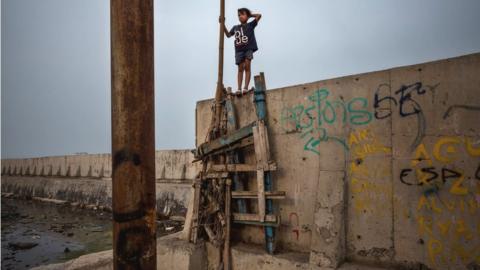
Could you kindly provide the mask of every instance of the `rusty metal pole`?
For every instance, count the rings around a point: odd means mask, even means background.
[[[154,63],[153,0],[110,0],[111,22],[111,99],[112,135],[113,229],[114,269],[156,269],[156,221],[155,175],[154,108]]]

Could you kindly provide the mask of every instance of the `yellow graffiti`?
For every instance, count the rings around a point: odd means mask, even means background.
[[[424,236],[425,232],[429,235],[432,235],[433,229],[433,225],[432,221],[430,217],[420,216],[418,218],[417,216],[417,221],[419,229],[419,234]]]
[[[463,174],[453,182],[451,187],[450,189],[450,193],[457,195],[464,195],[468,194],[468,189],[462,185],[463,182],[465,178]]]
[[[432,153],[433,157],[437,160],[445,164],[451,163],[455,161],[455,155],[458,151],[458,147],[463,141],[465,145],[465,149],[470,156],[475,157],[480,156],[480,146],[474,148],[474,144],[470,138],[463,139],[460,137],[443,137],[438,139],[433,146]],[[415,151],[414,158],[411,162],[412,167],[416,167],[421,161],[426,161],[428,165],[432,166],[432,159],[428,152],[428,151],[424,143],[418,145]]]
[[[386,194],[391,193],[391,189],[387,186],[386,185],[373,183],[369,181],[359,179],[355,177],[352,177],[351,182],[352,187],[351,190],[352,193],[360,193],[368,191],[370,191],[374,192],[378,194]]]
[[[424,188],[424,193],[419,196],[416,207],[417,214],[416,219],[419,234],[425,241],[429,261],[434,267],[460,263],[465,265],[473,262],[480,263],[480,221],[479,217],[480,203],[480,183],[468,183],[470,167],[465,167],[464,170],[468,170],[467,174],[455,166],[464,155],[475,157],[480,157],[480,146],[470,138],[460,137],[443,137],[435,141],[430,149],[423,144],[419,145],[415,150],[411,164],[419,185]],[[436,193],[440,187],[449,184],[448,194]],[[432,166],[434,161],[444,164],[440,168]],[[430,190],[434,190],[436,195],[432,195]],[[435,179],[441,179],[444,181],[431,181]]]
[[[423,210],[421,209],[425,207],[428,208],[426,209],[432,210],[438,213],[442,213],[442,209],[437,207],[435,197],[429,197],[429,200],[425,195],[421,195],[417,205],[417,211]]]
[[[423,217],[421,216],[417,218],[420,235],[427,237],[427,249],[428,257],[432,265],[443,265],[448,261],[452,263],[459,261],[462,263],[469,263],[473,260],[479,263],[480,261],[480,244],[470,245],[466,247],[462,240],[462,238],[470,242],[475,236],[465,224],[464,220],[457,220],[454,225],[449,219],[437,225],[443,238],[448,241],[444,243],[441,239],[434,237],[433,230],[433,222],[431,217]],[[454,238],[452,239],[448,237],[449,230],[452,231]],[[447,248],[444,247],[445,244]]]
[[[433,239],[428,240],[428,257],[430,258],[430,262],[434,265],[436,265],[436,258],[438,255],[442,261],[441,263],[445,262],[445,258],[442,256],[443,250],[443,245],[438,240],[431,238]]]
[[[361,175],[367,177],[369,176],[369,172],[367,168],[365,166],[361,166],[361,164],[358,164],[354,161],[350,163],[350,170],[352,174]]]
[[[378,142],[374,136],[368,129],[360,130],[361,131],[352,132],[349,137],[348,142],[350,149],[353,149],[353,156],[356,158],[363,158],[370,154],[381,153],[391,153],[391,148],[385,146]]]
[[[350,147],[355,144],[359,144],[362,141],[369,140],[371,139],[370,132],[368,129],[363,129],[365,130],[356,131],[356,135],[352,132],[350,135],[348,142],[348,143]]]
[[[442,151],[442,150],[445,145],[445,152],[449,154],[453,154],[456,153],[456,148],[453,146],[458,144],[462,141],[457,137],[444,137],[439,139],[438,139],[433,148],[433,156],[439,161],[445,163],[450,163],[454,161],[454,158],[450,156],[444,155]]]
[[[466,212],[468,209],[468,213],[472,214],[476,213],[476,211],[480,209],[480,201],[478,201],[474,198],[469,198],[457,197],[449,199],[442,199],[442,201],[438,203],[436,197],[429,197],[422,195],[419,199],[417,205],[417,211],[421,211],[425,209],[428,210],[432,210],[438,213],[442,213],[444,210],[453,213],[457,212],[462,213]]]
[[[466,151],[470,156],[475,157],[480,156],[480,146],[474,148],[474,144],[470,138],[452,137],[442,137],[437,140],[433,147],[432,152],[433,157],[438,161],[447,164],[454,162],[456,159],[456,154],[458,149],[458,145],[464,143]],[[412,167],[416,167],[421,161],[426,161],[431,167],[432,163],[432,160],[426,147],[423,143],[418,145],[415,151],[414,158],[411,162]]]
[[[416,148],[415,153],[414,159],[411,161],[411,165],[412,167],[416,167],[420,161],[425,160],[426,160],[431,167],[432,163],[432,162],[427,150],[426,149],[425,145],[422,143]]]
[[[373,168],[366,165],[367,161],[365,160],[368,156],[379,153],[391,153],[391,148],[382,145],[368,129],[363,129],[351,133],[348,138],[347,142],[352,154],[352,160],[349,165],[350,179],[350,189],[352,193],[357,195],[352,201],[353,208],[358,213],[364,213],[368,212],[378,214],[388,213],[388,209],[383,206],[381,202],[390,201],[392,197],[392,189],[391,184],[387,184],[376,178],[391,177],[391,172],[383,168],[377,167]]]
[[[456,260],[460,259],[461,262],[465,264],[470,263],[474,259],[476,263],[480,263],[480,255],[479,253],[480,249],[480,245],[475,246],[469,250],[466,249],[461,245],[457,243],[452,246],[451,251],[451,255],[450,260],[451,262],[455,262]]]
[[[457,239],[458,239],[463,236],[463,238],[467,240],[471,240],[473,237],[473,236],[469,229],[465,225],[465,224],[464,220],[457,220],[456,225],[456,233]]]
[[[465,141],[467,153],[472,156],[480,156],[480,144],[478,147],[474,148],[473,144],[471,140],[472,139],[466,138]]]
[[[437,225],[439,228],[440,233],[444,236],[446,236],[448,233],[451,223],[451,221],[449,220],[444,221],[446,222],[442,222],[440,221]]]
[[[464,264],[472,263],[472,260],[476,262],[476,263],[480,263],[480,245],[473,246],[473,247],[468,249],[458,243],[453,243],[449,249],[445,250],[444,246],[441,241],[434,238],[428,239],[427,248],[429,260],[432,265],[444,265],[448,262],[453,263],[459,261]]]

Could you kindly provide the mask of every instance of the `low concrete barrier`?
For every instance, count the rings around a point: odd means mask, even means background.
[[[35,197],[53,199],[82,204],[88,207],[111,209],[112,198],[111,167],[110,154],[86,154],[79,155],[22,159],[8,159],[2,160],[2,181],[1,188],[3,193],[11,193],[24,197]],[[161,216],[180,215],[185,215],[189,200],[192,181],[196,173],[196,165],[192,164],[193,156],[189,150],[156,151],[156,182],[157,214]]]
[[[2,159],[1,170],[2,176],[44,176],[67,177],[107,178],[111,178],[112,167],[110,154],[81,154],[77,155],[60,156],[18,159]],[[156,152],[156,179],[177,180],[194,179],[197,169],[197,164],[192,164],[193,156],[190,150],[165,150]]]

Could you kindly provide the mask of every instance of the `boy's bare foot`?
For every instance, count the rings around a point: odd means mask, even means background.
[[[234,94],[238,96],[241,95],[242,95],[242,91],[241,90],[237,90]]]
[[[248,92],[253,92],[254,91],[254,87],[252,87],[249,89],[245,88],[245,90],[244,88],[242,93],[245,94],[250,93]]]

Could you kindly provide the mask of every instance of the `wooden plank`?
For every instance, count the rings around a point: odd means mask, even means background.
[[[192,189],[190,191],[190,198],[187,208],[187,212],[184,225],[184,229],[182,232],[182,239],[189,241],[191,241],[191,237],[192,227],[193,223],[192,223],[195,198],[195,187],[196,186],[192,185]]]
[[[220,245],[219,244],[219,239],[217,239],[217,237],[210,227],[210,225],[204,225],[203,227],[210,241],[211,242],[216,246]]]
[[[249,136],[242,139],[223,148],[220,148],[213,151],[208,154],[209,155],[213,155],[221,153],[223,153],[226,151],[233,151],[237,149],[241,149],[242,148],[247,147],[254,144],[253,140],[253,136]],[[200,159],[195,156],[195,159],[191,162],[197,162],[202,160]],[[194,151],[194,155],[196,155],[195,153]]]
[[[254,146],[255,150],[257,166],[262,166],[268,164],[265,156],[266,152],[264,141],[264,132],[260,130],[264,129],[263,121],[257,121],[257,125],[253,129]],[[264,223],[265,217],[265,194],[264,179],[265,171],[262,169],[257,169],[257,193],[259,221]]]
[[[234,220],[234,223],[238,224],[251,225],[259,226],[272,227],[278,227],[281,225],[277,222],[268,222],[250,221],[238,221]]]
[[[262,122],[261,121],[257,121],[257,125],[253,127],[253,131],[254,147],[256,159],[257,166],[263,166],[266,164],[268,164],[266,160],[265,159],[265,151],[263,139],[261,136],[261,132],[260,131],[261,127],[260,126]]]
[[[252,135],[252,129],[256,122],[253,122],[248,125],[237,130],[228,135],[225,135],[212,141],[203,143],[196,149],[193,152],[196,159],[200,159],[222,149],[227,148],[245,138]]]
[[[253,191],[233,191],[232,194],[232,198],[237,199],[257,199],[257,192]],[[265,191],[265,198],[268,199],[284,199],[286,195],[286,191]]]
[[[235,222],[240,221],[257,221],[257,223],[260,219],[260,217],[258,214],[244,213],[233,213],[233,219]],[[279,218],[275,215],[267,215],[265,216],[264,217],[264,222],[275,223],[279,222]]]
[[[201,192],[201,179],[197,178],[194,185],[195,190],[194,195],[194,201],[192,217],[192,225],[191,225],[189,238],[192,242],[196,244],[197,243],[198,233],[199,211]]]
[[[223,178],[227,178],[228,176],[228,172],[208,172],[205,177],[205,179],[212,179]]]
[[[264,176],[265,172],[262,170],[257,170],[257,183],[258,193],[257,197],[258,203],[258,208],[259,220],[260,222],[264,222],[265,218],[265,193],[264,180]]]
[[[267,128],[264,122],[263,121],[259,121],[258,126],[258,131],[260,136],[263,155],[264,161],[263,159],[264,164],[268,164],[268,162],[270,158],[270,153],[268,137],[268,133]]]
[[[225,202],[225,217],[226,219],[225,232],[226,230],[224,244],[223,256],[224,270],[230,270],[230,248],[231,214],[231,195],[232,197],[231,184],[232,184],[231,179],[227,179],[226,181]]]
[[[255,171],[259,169],[263,169],[265,171],[273,171],[277,170],[277,165],[275,162],[271,162],[264,166],[260,166],[252,164],[215,164],[210,166],[208,170],[210,172],[251,172]]]
[[[257,170],[256,165],[250,164],[214,164],[216,165],[211,165],[208,170],[208,171],[221,172],[244,172],[255,171]]]
[[[270,150],[269,142],[268,129],[266,124],[264,124],[263,127],[263,133],[265,148],[265,155],[267,162],[270,162],[271,155]]]
[[[254,136],[248,136],[250,137],[243,138],[241,141],[234,145],[228,147],[228,150],[234,150],[234,149],[246,147],[254,144],[253,137]]]

